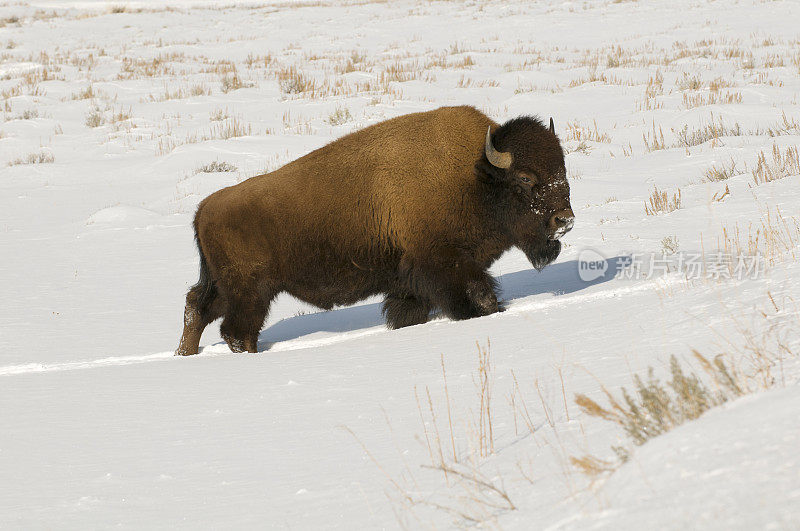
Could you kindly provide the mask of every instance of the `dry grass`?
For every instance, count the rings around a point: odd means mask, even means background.
[[[235,71],[230,74],[223,76],[221,79],[221,88],[222,92],[227,94],[229,92],[243,88],[250,88],[256,85],[251,82],[242,80]]]
[[[209,117],[210,121],[221,121],[229,118],[229,115],[227,109],[223,110],[222,108],[216,108],[210,113]]]
[[[174,60],[174,57],[161,55],[152,59],[147,59],[123,57],[120,71],[117,75],[117,79],[122,80],[126,80],[175,75],[175,71],[169,63],[170,60]]]
[[[684,93],[682,98],[684,107],[687,109],[703,106],[719,104],[737,104],[742,102],[742,96],[741,92],[724,93],[714,92],[710,92],[706,94],[700,93],[691,94],[689,93]]]
[[[251,124],[243,122],[240,118],[234,117],[218,123],[212,124],[209,135],[202,138],[205,140],[216,138],[226,139],[252,135],[252,128]]]
[[[194,173],[219,173],[223,172],[225,173],[234,172],[238,169],[236,165],[223,161],[222,162],[216,160],[209,163],[203,165],[197,168]]]
[[[670,357],[671,380],[665,385],[655,375],[654,369],[650,366],[646,380],[634,374],[634,392],[630,393],[625,387],[621,388],[621,398],[616,397],[603,386],[602,390],[609,405],[604,407],[594,400],[583,394],[576,395],[575,402],[585,414],[618,424],[636,445],[640,445],[690,420],[696,419],[707,410],[744,394],[732,374],[733,369],[719,357],[712,362],[694,352],[714,380],[722,384],[717,390],[710,390],[694,373],[686,374],[675,356]]]
[[[190,86],[183,86],[171,90],[165,83],[163,92],[157,95],[149,95],[148,98],[141,101],[158,102],[162,102],[170,100],[183,99],[191,97],[211,95],[213,91],[203,83],[197,83]]]
[[[797,246],[800,241],[800,220],[793,216],[785,217],[778,206],[773,210],[768,208],[762,213],[758,222],[749,224],[746,228],[740,227],[738,223],[731,228],[722,226],[722,235],[718,239],[718,246],[725,255],[736,257],[756,257],[760,260],[753,267],[771,266],[788,260],[795,261],[798,256]],[[731,262],[729,266],[729,273],[734,274],[733,268],[742,264]]]
[[[604,143],[611,143],[611,137],[606,133],[599,132],[596,121],[593,122],[593,127],[586,127],[582,126],[577,122],[567,123],[567,132],[565,140],[574,140],[582,142],[589,141]]]
[[[460,456],[454,430],[454,419],[443,356],[441,360],[444,399],[446,403],[447,420],[440,419],[430,389],[426,387],[423,394],[415,387],[414,392],[423,434],[423,439],[430,461],[430,465],[422,465],[423,470],[435,472],[448,488],[432,494],[420,494],[417,480],[408,467],[400,478],[391,477],[363,444],[359,441],[364,451],[387,477],[397,495],[397,500],[406,514],[411,514],[416,506],[428,507],[455,517],[457,525],[466,526],[493,524],[498,515],[517,508],[504,486],[502,478],[486,476],[481,467],[485,460],[494,450],[492,390],[494,382],[494,373],[491,361],[489,343],[484,347],[478,345],[477,373],[473,375],[478,403],[476,407],[477,416],[467,420],[464,434],[470,451]]]
[[[316,91],[316,83],[310,78],[298,71],[296,67],[292,66],[278,71],[277,76],[280,89],[285,94],[300,94]]]
[[[107,107],[105,111],[95,108],[87,114],[84,124],[91,128],[95,128],[108,123],[110,124],[114,124],[125,121],[130,119],[132,115],[130,107],[126,112],[121,106],[118,110],[115,110],[111,107]]]
[[[170,136],[161,136],[158,140],[155,150],[155,156],[162,156],[169,153],[175,149],[179,144],[175,139]]]
[[[353,118],[348,108],[346,107],[337,107],[334,112],[331,113],[326,120],[327,123],[334,126],[342,125],[349,121]]]
[[[772,137],[784,135],[796,134],[800,134],[800,122],[793,118],[788,118],[784,110],[782,113],[781,121],[763,131],[756,131],[755,134],[766,134]]]
[[[733,86],[733,83],[721,77],[713,79],[709,84],[709,90],[713,92],[717,92],[721,89]]]
[[[703,85],[702,81],[699,76],[692,76],[687,73],[683,73],[682,77],[676,81],[676,87],[680,90],[696,90],[700,89]]]
[[[91,99],[95,97],[96,95],[91,84],[89,84],[85,89],[76,93],[72,94],[71,99],[74,100]]]
[[[39,113],[38,109],[26,109],[19,114],[11,118],[13,120],[33,120],[39,117]]]
[[[404,82],[420,78],[422,70],[416,62],[411,63],[395,62],[384,67],[383,71],[379,73],[378,81],[382,84],[386,84],[394,82]]]
[[[719,165],[715,165],[706,170],[704,174],[704,182],[717,182],[727,180],[733,176],[745,173],[745,171],[738,168],[736,162],[731,158],[730,163],[720,163]]]
[[[493,369],[490,358],[489,350],[490,346],[488,342],[486,347],[482,347],[477,343],[478,353],[478,368],[477,381],[474,382],[480,398],[479,402],[478,425],[478,455],[481,457],[486,457],[494,452],[494,440],[491,401],[492,395]]]
[[[786,377],[783,371],[784,360],[798,357],[798,352],[793,349],[799,324],[796,308],[779,307],[771,293],[767,291],[768,305],[756,314],[762,322],[757,323],[757,332],[733,319],[739,337],[732,339],[722,335],[726,350],[714,356],[708,356],[692,349],[692,358],[699,368],[686,370],[686,364],[671,356],[669,366],[670,381],[664,383],[656,376],[653,368],[649,367],[646,379],[634,374],[632,393],[623,387],[617,397],[601,384],[607,405],[603,405],[584,394],[576,394],[575,401],[584,414],[617,424],[635,445],[640,445],[684,423],[696,419],[710,409],[742,396],[786,384]],[[591,478],[613,471],[630,457],[630,449],[623,447],[612,447],[618,458],[617,462],[602,460],[590,455],[571,458],[572,464]]]
[[[652,129],[652,135],[648,132],[643,133],[643,142],[648,152],[666,149],[667,148],[664,137],[663,130],[660,125],[657,132],[656,130],[656,126],[653,120]]]
[[[94,109],[87,115],[85,119],[85,125],[91,128],[95,128],[105,123],[104,117],[101,111]]]
[[[666,236],[661,240],[662,252],[668,255],[676,253],[679,249],[679,242],[677,236]]]
[[[668,213],[681,208],[681,192],[680,187],[670,198],[666,191],[659,190],[654,184],[654,190],[645,206],[646,214],[651,216],[666,213]]]
[[[593,148],[588,144],[587,144],[585,140],[581,140],[575,147],[571,148],[567,145],[564,150],[566,154],[573,153],[577,152],[586,155],[590,153]]]
[[[756,167],[753,172],[753,180],[756,185],[770,182],[784,178],[791,175],[800,175],[800,160],[797,147],[788,147],[782,154],[780,149],[777,145],[773,145],[771,161],[767,161],[767,158],[763,151],[759,152]]]
[[[677,142],[676,147],[684,147],[686,148],[703,144],[712,140],[712,146],[716,145],[721,137],[732,136],[741,136],[745,134],[738,122],[731,125],[725,124],[720,117],[716,122],[712,112],[710,120],[707,124],[701,125],[699,129],[690,130],[688,124],[684,128],[675,132],[677,137]]]
[[[290,111],[286,111],[283,115],[282,119],[284,131],[288,133],[292,133],[302,135],[308,135],[313,134],[313,129],[311,126],[309,119],[298,115],[293,115]]]
[[[8,163],[8,166],[51,163],[55,161],[54,155],[48,151],[38,151],[40,152],[31,153],[24,157],[14,159]]]

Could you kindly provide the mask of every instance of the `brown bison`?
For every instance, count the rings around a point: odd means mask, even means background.
[[[390,329],[424,323],[435,308],[451,319],[467,319],[500,311],[494,281],[486,269],[510,247],[519,247],[538,270],[556,259],[562,246],[558,239],[574,226],[563,154],[551,120],[549,129],[532,117],[515,118],[500,126],[473,107],[447,107],[398,117],[345,136],[274,171],[218,191],[200,203],[193,223],[200,257],[200,279],[187,294],[183,332],[177,355],[197,354],[202,330],[222,315],[221,334],[233,351],[256,352],[258,336],[272,301],[281,291],[324,309],[351,304],[375,294],[384,294],[383,312]]]

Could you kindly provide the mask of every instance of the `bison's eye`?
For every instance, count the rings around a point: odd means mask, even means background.
[[[534,183],[537,181],[536,177],[530,173],[520,172],[519,174],[519,178],[522,182],[527,184]]]

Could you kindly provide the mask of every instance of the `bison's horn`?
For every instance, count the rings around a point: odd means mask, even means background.
[[[513,160],[512,154],[508,152],[502,152],[496,151],[492,143],[491,136],[491,128],[487,129],[485,147],[485,153],[488,160],[493,166],[504,169],[508,169],[511,165]]]
[[[554,120],[551,116],[549,123],[549,128],[551,133],[555,134]]]

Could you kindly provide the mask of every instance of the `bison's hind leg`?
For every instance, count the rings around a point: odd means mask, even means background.
[[[220,328],[221,335],[233,352],[257,352],[258,335],[268,314],[270,303],[277,293],[272,291],[266,294],[256,289],[244,289],[240,287],[235,291],[227,294],[228,302],[223,321]]]
[[[226,305],[224,299],[213,284],[207,285],[199,283],[190,289],[187,295],[184,316],[184,324],[183,331],[176,354],[183,356],[197,354],[199,350],[199,344],[203,331],[207,325],[223,315]]]
[[[383,314],[385,315],[387,326],[392,329],[400,328],[424,323],[428,321],[431,306],[426,302],[412,295],[393,295],[386,296],[383,305]]]

